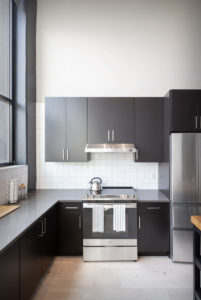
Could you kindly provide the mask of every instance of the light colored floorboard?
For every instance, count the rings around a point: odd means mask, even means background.
[[[192,265],[186,264],[178,264],[172,263],[168,257],[140,257],[137,262],[83,262],[81,257],[56,257],[49,271],[43,279],[32,300],[132,300],[193,300],[193,269]]]

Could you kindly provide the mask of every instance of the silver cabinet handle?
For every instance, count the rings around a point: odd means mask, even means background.
[[[147,207],[148,210],[160,210],[160,207]]]
[[[141,229],[141,219],[139,215],[139,229]]]
[[[199,128],[198,127],[198,118],[199,117],[195,116],[195,129]]]
[[[83,228],[82,227],[82,218],[80,214],[79,216],[79,229]]]
[[[74,206],[76,207],[70,206],[66,206],[65,209],[70,210],[75,210],[80,208],[78,207]]]
[[[69,149],[67,147],[66,152],[66,158],[68,162],[69,159]]]
[[[200,130],[201,128],[201,115],[200,117]]]
[[[110,142],[110,130],[108,130],[108,142]]]
[[[112,140],[114,143],[115,136],[115,132],[116,131],[112,130]]]
[[[136,148],[135,157],[136,162],[137,161],[139,157],[138,156],[138,150]]]
[[[43,234],[46,234],[46,230],[47,226],[46,227],[47,223],[46,225],[47,221],[45,216],[43,219],[44,223],[43,224]]]
[[[40,237],[43,237],[44,231],[44,227],[43,220],[40,220],[41,224],[41,233],[37,235]]]
[[[64,162],[65,159],[65,149],[62,149],[62,156]]]

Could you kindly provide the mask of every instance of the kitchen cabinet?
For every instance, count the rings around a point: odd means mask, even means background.
[[[88,144],[107,143],[133,143],[134,139],[134,100],[131,98],[102,98],[88,98]]]
[[[168,101],[168,105],[165,106],[167,111],[165,113],[169,118],[169,132],[188,132],[201,131],[201,90],[171,90],[166,97],[166,101]]]
[[[57,232],[58,238],[58,254],[61,255],[82,255],[83,249],[83,245],[82,222],[82,205],[83,204],[74,202],[72,203],[63,202],[58,204],[58,234]]]
[[[43,275],[47,270],[51,263],[56,253],[56,207],[53,207],[33,225],[28,229],[20,239],[20,300],[25,300],[30,298],[32,294]]]
[[[52,162],[62,162],[65,160],[66,138],[66,98],[46,98],[45,109],[45,160]]]
[[[134,120],[135,124],[134,129],[135,127],[135,145],[138,150],[138,155],[136,158],[136,162],[163,162],[163,139],[164,133],[163,135],[164,125],[163,127],[164,119],[164,98],[135,98],[135,115]]]
[[[43,272],[43,249],[42,245],[43,237],[43,220],[41,219],[29,228],[20,239],[20,300],[29,300],[35,288],[39,282],[42,276]]]
[[[149,203],[138,203],[138,215],[139,219],[138,226],[138,248],[139,254],[144,255],[165,255],[169,254],[169,237],[170,231],[169,218],[169,203],[157,203],[151,202]]]
[[[56,212],[57,214],[56,206],[55,206],[52,208],[42,217],[44,229],[43,242],[43,250],[42,248],[43,254],[43,262],[42,266],[43,270],[42,269],[43,273],[46,272],[46,271],[51,264],[56,254],[57,249],[56,244],[56,237],[57,231],[56,233],[57,221],[57,217]]]
[[[51,162],[81,162],[88,161],[88,155],[85,151],[85,147],[87,143],[87,98],[60,98],[52,97],[50,98],[46,98],[45,117],[45,160]]]
[[[17,241],[12,245],[8,247],[4,252],[0,254],[0,269],[1,273],[0,284],[0,298],[3,300],[3,299],[8,300],[18,300],[19,298],[19,241]]]
[[[66,127],[66,136],[67,146],[66,144],[67,152],[67,161],[72,162],[83,162],[88,161],[88,155],[89,154],[85,153],[85,149],[87,142],[87,99],[85,98],[67,98],[67,102],[66,119],[67,122]]]

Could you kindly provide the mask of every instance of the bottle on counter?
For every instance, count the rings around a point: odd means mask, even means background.
[[[13,179],[9,181],[8,188],[8,199],[9,203],[16,203],[18,202],[19,194],[18,196],[18,191],[19,179]]]

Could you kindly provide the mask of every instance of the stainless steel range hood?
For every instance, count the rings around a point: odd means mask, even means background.
[[[138,154],[138,150],[136,148],[134,144],[115,144],[108,143],[104,144],[87,144],[85,148],[85,152],[92,153],[136,153],[136,155]]]

